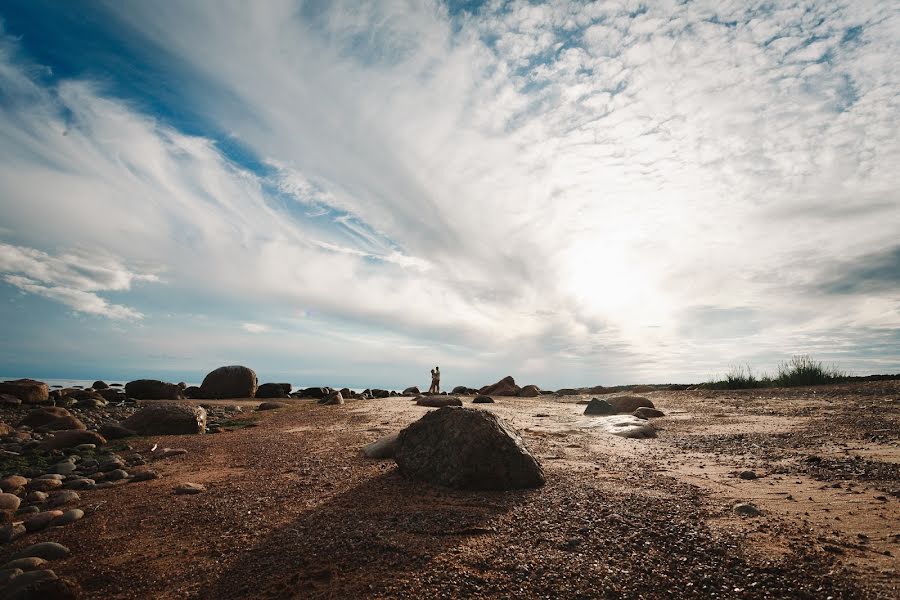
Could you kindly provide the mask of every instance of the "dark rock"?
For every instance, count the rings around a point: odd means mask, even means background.
[[[562,396],[576,395],[579,393],[577,390],[570,388],[563,388],[556,391],[556,394]]]
[[[261,411],[278,409],[288,406],[286,403],[280,402],[264,402],[259,404],[257,410]]]
[[[370,393],[372,397],[378,399],[382,399],[390,397],[390,391],[379,389],[372,389]]]
[[[261,385],[260,385],[256,391],[255,397],[268,399],[271,398],[287,398],[288,394],[286,393],[282,384],[274,383],[266,383]]]
[[[53,520],[50,524],[52,526],[62,526],[70,524],[84,517],[84,513],[83,510],[75,508],[66,511],[61,515]]]
[[[121,423],[121,426],[134,431],[141,435],[172,435],[205,433],[207,414],[205,408],[184,404],[160,404],[142,408]]]
[[[74,415],[66,409],[61,407],[45,407],[32,410],[18,423],[18,427],[27,426],[36,429],[46,426],[61,418],[66,418],[75,419]],[[71,429],[85,429],[83,424],[79,427],[74,427]]]
[[[138,399],[180,399],[183,397],[181,388],[174,384],[157,380],[145,379],[128,382],[125,386],[126,397]]]
[[[737,514],[742,516],[755,517],[761,515],[761,510],[753,504],[749,503],[740,503],[733,506],[733,511]]]
[[[644,407],[640,407],[632,413],[636,417],[644,419],[656,418],[665,416],[664,412],[655,408]]]
[[[583,414],[586,415],[609,415],[617,413],[615,409],[608,401],[595,398],[593,398],[587,405]]]
[[[333,391],[323,398],[317,403],[327,405],[340,405],[344,404],[344,399],[342,393],[339,391]]]
[[[420,396],[416,401],[416,405],[427,407],[453,407],[462,406],[462,402],[459,398],[447,396]]]
[[[23,571],[31,571],[43,568],[48,564],[48,561],[38,557],[27,557],[10,561],[1,567],[3,569],[19,569]]]
[[[637,409],[642,407],[651,408],[655,408],[652,402],[648,399],[642,396],[626,395],[605,398],[611,404],[617,413],[632,413]]]
[[[183,390],[183,394],[186,398],[191,399],[202,399],[203,397],[201,388],[198,386],[189,386]]]
[[[32,404],[44,403],[49,401],[49,387],[45,383],[29,379],[20,379],[0,383],[0,393],[10,395],[20,399],[23,403]]]
[[[0,406],[9,407],[16,407],[22,405],[22,400],[19,398],[10,394],[0,394]]]
[[[98,395],[104,400],[108,402],[120,402],[126,400],[127,396],[124,391],[112,388],[108,388],[97,391],[97,395]]]
[[[515,396],[519,393],[520,389],[516,384],[512,376],[507,376],[494,384],[486,386],[480,389],[478,393],[481,395],[500,396]]]
[[[757,475],[754,471],[750,470],[746,470],[739,473],[739,478],[743,480],[753,480],[757,479]]]
[[[109,422],[104,422],[99,428],[100,433],[109,440],[120,439],[128,437],[137,436],[136,432],[117,423]]]
[[[24,523],[25,527],[28,532],[33,532],[42,530],[49,526],[52,521],[56,518],[63,515],[63,512],[59,510],[48,510],[31,515],[25,518]]]
[[[86,444],[105,445],[107,441],[103,436],[94,431],[82,430],[55,431],[52,437],[47,438],[38,444],[37,449],[46,451],[72,447],[82,444]]]
[[[541,391],[539,387],[535,385],[526,385],[520,389],[517,395],[521,397],[536,397],[540,395]]]
[[[107,384],[101,380],[98,380],[93,383],[91,387],[95,390],[102,390],[107,389],[109,388],[108,384]]]
[[[405,396],[417,396],[421,394],[420,389],[416,386],[412,386],[403,390],[402,395]]]
[[[326,397],[331,392],[330,388],[322,387],[311,387],[300,391],[297,396],[301,398],[314,399],[322,399]]]
[[[392,458],[396,451],[398,433],[393,433],[384,436],[373,442],[367,445],[363,449],[363,454],[369,458],[378,459]]]
[[[508,489],[537,487],[544,484],[545,478],[541,466],[528,450],[515,430],[491,412],[465,408],[446,407],[430,412],[400,432],[398,436],[395,458],[401,473],[407,477],[459,489]]]
[[[200,387],[205,398],[251,398],[255,396],[258,386],[257,374],[251,369],[245,366],[234,365],[220,367],[207,374]]]
[[[134,472],[130,481],[133,482],[141,482],[156,479],[160,476],[154,471],[152,470],[146,470]]]
[[[473,401],[474,404],[479,404],[494,403],[494,401],[491,397],[483,395],[479,395],[474,398]]]

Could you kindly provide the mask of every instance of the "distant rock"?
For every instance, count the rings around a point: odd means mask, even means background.
[[[253,370],[244,366],[235,365],[220,367],[207,374],[200,386],[204,397],[217,399],[222,398],[250,398],[255,396],[258,385],[257,375]]]
[[[647,393],[655,391],[655,387],[648,385],[635,385],[637,386],[632,386],[628,388],[630,392],[637,394],[643,393]]]
[[[198,494],[206,491],[206,487],[201,484],[194,483],[188,482],[180,484],[175,488],[175,494],[184,495]]]
[[[416,405],[427,407],[439,407],[462,406],[462,402],[459,398],[448,396],[420,396],[416,401]]]
[[[181,388],[174,384],[152,379],[142,379],[126,383],[125,388],[126,397],[144,400],[149,399],[180,399],[183,397]]]
[[[398,436],[395,458],[401,473],[409,478],[460,489],[512,489],[538,487],[544,484],[545,477],[541,466],[525,446],[517,432],[492,412],[466,408],[445,407],[429,413],[400,432]]]
[[[746,470],[739,473],[739,478],[743,480],[754,480],[758,478],[757,473],[751,470]]]
[[[562,396],[576,395],[580,392],[577,390],[570,388],[563,388],[558,390],[557,390],[556,394]]]
[[[589,394],[603,394],[607,392],[607,388],[601,385],[598,385],[593,387],[585,389],[584,393]]]
[[[282,384],[276,383],[266,383],[261,385],[257,388],[255,397],[267,399],[287,398],[289,393],[286,393]]]
[[[123,401],[127,399],[125,392],[121,390],[113,388],[108,388],[100,390],[95,393],[104,400],[108,402],[118,402]]]
[[[96,432],[87,430],[67,430],[63,431],[57,431],[47,438],[38,444],[37,449],[44,451],[56,450],[73,447],[83,444],[105,445],[107,441],[103,436]]]
[[[583,414],[586,415],[591,415],[602,416],[615,414],[616,410],[608,401],[595,398],[593,398],[587,405]]]
[[[342,393],[339,391],[333,391],[325,397],[320,400],[319,399],[319,403],[325,405],[340,405],[344,404],[344,399]]]
[[[539,387],[535,385],[526,385],[520,389],[517,395],[520,397],[536,397],[541,395],[541,391]]]
[[[49,402],[49,386],[45,383],[29,379],[19,379],[0,383],[0,394],[7,394],[15,397],[27,404],[37,404]]]
[[[362,451],[367,458],[378,459],[392,458],[396,452],[398,433],[392,433],[382,437],[375,441],[365,446]]]
[[[188,386],[182,392],[185,398],[192,399],[202,399],[203,397],[201,388],[198,386]]]
[[[102,390],[107,389],[109,388],[108,384],[107,384],[101,380],[98,380],[93,383],[91,387],[95,390]]]
[[[390,397],[391,393],[387,390],[377,389],[372,389],[370,392],[372,397],[377,399],[381,399]]]
[[[655,408],[643,407],[638,407],[632,414],[637,417],[643,419],[657,418],[666,416],[664,412]]]
[[[278,409],[283,408],[288,406],[288,404],[281,402],[264,402],[259,404],[256,410],[262,411]]]
[[[468,395],[473,394],[477,394],[478,390],[464,386],[457,386],[452,389],[451,393],[454,394]]]
[[[421,394],[420,389],[416,386],[410,386],[412,387],[405,388],[402,393],[403,396],[417,396]]]
[[[205,433],[207,414],[205,408],[184,404],[159,404],[142,408],[131,416],[120,423],[121,426],[134,431],[141,435],[168,435]]]
[[[319,400],[325,398],[332,390],[326,387],[310,387],[302,390],[295,394],[294,395],[300,398],[313,399]]]
[[[642,407],[655,408],[652,402],[645,397],[632,395],[611,396],[605,399],[608,402],[614,407],[617,413],[632,413],[637,409]]]
[[[515,396],[519,393],[520,389],[516,384],[512,376],[507,376],[494,384],[486,386],[480,389],[478,393],[481,395],[500,396]]]
[[[493,398],[483,395],[477,395],[473,400],[473,404],[481,404],[494,403]]]

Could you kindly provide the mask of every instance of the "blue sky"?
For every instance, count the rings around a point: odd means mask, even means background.
[[[481,385],[507,375],[545,386],[705,380],[741,363],[767,370],[791,355],[804,352],[858,374],[900,371],[900,75],[893,62],[900,49],[900,8],[888,2],[371,2],[57,2],[8,0],[0,6],[0,313],[6,335],[0,351],[0,373],[20,376],[196,379],[220,364],[247,363],[265,379],[356,387],[426,385],[428,368],[440,363],[447,384]]]

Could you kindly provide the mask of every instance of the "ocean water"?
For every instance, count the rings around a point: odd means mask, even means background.
[[[89,388],[97,379],[84,380],[86,379],[53,379],[44,378],[36,380],[42,381],[53,389],[57,387],[68,388],[74,387]],[[0,375],[0,381],[4,381],[20,379],[23,377],[17,376],[8,376]],[[123,387],[127,382],[126,380],[107,380],[102,380],[109,385],[116,383],[122,384]],[[294,391],[314,386],[306,384],[292,384]],[[188,382],[184,382],[189,386],[199,386],[201,382]],[[360,393],[365,390],[362,388],[349,388],[355,392]]]

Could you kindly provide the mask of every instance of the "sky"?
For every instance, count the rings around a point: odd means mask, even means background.
[[[444,386],[482,386],[506,375],[547,388],[605,384],[706,381],[742,364],[767,372],[794,354],[807,354],[857,375],[900,371],[900,3],[885,1],[470,2],[298,0],[187,2],[5,0],[0,6],[0,369],[4,376],[125,379],[143,377],[196,381],[218,365],[246,364],[266,380],[355,387],[428,387],[430,367],[441,365]]]

